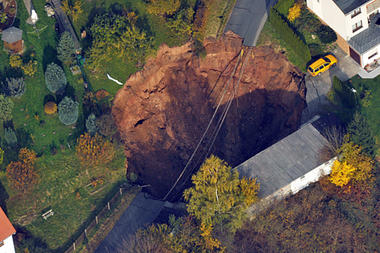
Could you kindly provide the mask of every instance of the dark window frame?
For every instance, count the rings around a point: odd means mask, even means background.
[[[363,27],[363,23],[362,20],[360,20],[360,25],[358,26],[356,26],[358,24],[359,22],[355,23],[354,25],[357,27],[353,28],[352,33],[353,31],[353,33],[359,30]]]
[[[375,53],[368,57],[368,59],[370,59],[376,56],[377,54],[378,56],[378,52],[375,52]]]
[[[361,7],[359,7],[359,8],[354,10],[352,16],[351,14],[351,18],[353,18],[362,13],[361,11]]]

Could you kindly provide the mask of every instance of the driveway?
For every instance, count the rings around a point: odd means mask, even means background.
[[[258,39],[260,33],[267,19],[269,10],[276,0],[237,0],[233,10],[229,19],[226,25],[224,32],[231,31],[235,33],[244,38],[243,44],[246,46],[255,46]]]
[[[318,76],[314,77],[307,74],[306,79],[306,86],[307,90],[306,95],[307,108],[303,112],[301,122],[304,123],[308,121],[318,114],[324,111],[325,107],[330,104],[326,96],[332,86],[332,81],[334,76],[337,76],[341,81],[345,81],[351,78],[356,75],[360,71],[360,67],[351,57],[347,55],[339,48],[338,48],[333,51],[333,54],[337,57],[338,61],[337,66],[330,69],[330,70],[323,73]]]

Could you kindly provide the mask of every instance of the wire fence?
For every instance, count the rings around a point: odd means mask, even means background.
[[[76,252],[76,250],[81,248],[83,244],[88,244],[89,239],[89,235],[93,235],[96,231],[99,226],[105,219],[111,215],[113,209],[117,207],[120,201],[124,196],[128,196],[127,192],[130,191],[130,187],[123,185],[119,187],[119,190],[113,196],[99,212],[94,218],[82,231],[79,235],[65,252],[65,253],[69,253]]]

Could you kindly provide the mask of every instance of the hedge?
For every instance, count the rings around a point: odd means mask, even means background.
[[[275,6],[274,7],[279,13],[286,17],[287,17],[289,9],[294,3],[296,1],[292,0],[279,0]]]
[[[277,10],[271,8],[270,15],[269,19],[273,27],[280,36],[284,41],[294,52],[299,58],[302,62],[303,67],[306,68],[306,65],[311,58],[310,51],[308,47],[305,42],[301,39],[289,25],[282,17]]]

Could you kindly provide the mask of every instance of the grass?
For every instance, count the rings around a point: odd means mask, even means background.
[[[95,15],[110,9],[123,9],[135,12],[140,19],[140,25],[146,27],[153,38],[154,49],[158,49],[158,47],[164,43],[170,46],[176,46],[183,43],[185,40],[173,32],[167,27],[162,17],[159,17],[148,14],[145,9],[146,5],[143,0],[108,0],[106,1],[95,0],[91,1],[84,1],[83,9],[86,10],[77,21],[73,23],[75,29],[77,34],[84,30],[89,30],[89,20],[92,20]],[[93,89],[94,90],[105,89],[113,95],[122,87],[107,78],[106,73],[123,83],[134,73],[140,69],[137,65],[142,65],[135,61],[129,62],[120,58],[116,57],[104,65],[103,71],[99,73],[92,73],[85,66],[86,74]],[[84,39],[82,43],[85,49],[87,43]]]
[[[211,1],[208,10],[210,12],[208,17],[207,19],[207,23],[205,31],[205,37],[212,37],[216,38],[217,37],[223,33],[224,27],[236,2],[236,0],[213,0],[215,1]]]
[[[94,213],[113,189],[125,179],[125,159],[122,148],[118,146],[116,158],[107,165],[90,168],[83,168],[76,157],[73,145],[78,135],[83,132],[84,125],[82,109],[83,85],[80,81],[78,76],[73,76],[66,66],[64,68],[68,82],[66,93],[74,97],[80,104],[80,114],[78,122],[72,126],[65,126],[59,120],[57,115],[46,115],[43,108],[45,96],[52,95],[46,87],[44,77],[44,69],[51,61],[57,61],[56,54],[57,37],[54,28],[55,20],[46,16],[44,9],[44,1],[34,1],[34,6],[39,16],[39,20],[36,25],[38,32],[31,26],[25,23],[28,16],[23,1],[18,0],[18,11],[17,16],[20,21],[19,26],[23,31],[23,37],[25,48],[24,59],[33,52],[38,63],[38,70],[34,77],[26,77],[26,90],[21,98],[14,98],[13,123],[17,133],[20,147],[28,147],[36,151],[39,157],[35,166],[39,176],[38,184],[27,194],[22,194],[14,190],[8,183],[4,171],[0,171],[0,182],[4,187],[8,196],[6,207],[9,217],[15,225],[22,225],[36,237],[47,243],[49,249],[59,249],[72,239],[78,230]],[[1,49],[0,54],[0,73],[5,76],[9,74],[8,69],[9,55]],[[93,177],[102,177],[105,183],[94,188],[88,185]],[[42,211],[52,208],[55,214],[47,220],[41,218]],[[58,152],[54,155],[50,152],[50,148],[53,143],[57,148]],[[1,131],[0,136],[3,137],[3,131]],[[121,70],[123,66],[117,65]],[[118,87],[112,91],[117,92]],[[92,192],[99,189],[97,193]],[[9,161],[9,157],[5,160]]]

